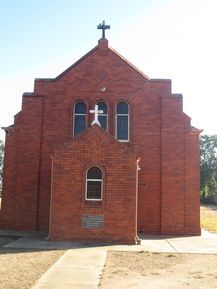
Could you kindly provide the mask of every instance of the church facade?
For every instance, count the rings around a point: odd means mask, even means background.
[[[102,241],[126,243],[136,243],[139,233],[179,235],[200,235],[199,205],[199,130],[191,126],[190,119],[183,111],[183,95],[171,93],[171,80],[150,79],[110,47],[106,38],[100,38],[98,45],[56,78],[52,79],[35,79],[34,92],[22,94],[22,109],[15,117],[13,125],[5,128],[6,134],[2,204],[0,215],[0,228],[18,230],[40,230],[48,232],[50,240]],[[89,112],[95,108],[95,113]]]

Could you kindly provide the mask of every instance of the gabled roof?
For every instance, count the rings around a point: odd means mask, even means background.
[[[9,132],[10,130],[14,129],[14,125],[12,125],[5,127],[1,127],[5,132]]]
[[[203,132],[203,129],[199,129],[193,126],[191,126],[191,131],[192,133],[196,133],[199,134]]]
[[[96,50],[101,48],[102,47],[104,48],[102,49],[107,49],[114,54],[122,61],[132,68],[135,72],[139,74],[147,80],[149,80],[149,77],[146,75],[140,70],[125,58],[117,52],[117,51],[110,47],[108,47],[108,43],[107,39],[102,38],[98,41],[98,45],[91,50],[82,57],[72,65],[69,67],[55,78],[36,78],[35,81],[56,81],[60,79],[66,74],[70,71],[74,69],[76,67],[87,58],[96,51]]]
[[[124,57],[120,54],[114,49],[110,47],[109,48],[110,52],[111,51],[123,61],[136,71],[138,73],[148,80],[149,80],[149,77],[134,65]]]
[[[100,127],[100,126],[96,124],[94,125],[89,127],[82,133],[77,136],[77,137],[73,138],[66,142],[61,145],[58,145],[55,151],[60,151],[68,148],[69,147],[73,147],[74,145],[75,144],[85,140],[88,146],[94,145],[94,147],[99,146],[104,144],[102,143],[108,142],[112,145],[113,143],[116,147],[116,149],[119,149],[126,153],[132,154],[136,154],[135,153],[134,149],[121,142],[120,142],[116,139],[107,131]]]

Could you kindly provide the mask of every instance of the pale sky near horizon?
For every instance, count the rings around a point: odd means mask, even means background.
[[[192,119],[192,125],[204,130],[205,134],[217,134],[217,87],[216,83],[217,49],[216,31],[217,27],[217,0],[109,0],[105,1],[95,0],[55,0],[9,0],[0,2],[0,33],[1,37],[0,54],[0,126],[7,126],[13,123],[13,117],[21,108],[22,92],[33,92],[34,78],[52,78],[58,75],[95,46],[101,36],[101,32],[95,28],[102,20],[111,25],[111,29],[105,33],[110,46],[116,50],[151,78],[167,78],[172,79],[172,93],[182,93],[184,101],[184,110]],[[0,139],[4,139],[4,133],[1,129]]]

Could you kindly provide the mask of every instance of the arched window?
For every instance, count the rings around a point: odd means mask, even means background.
[[[101,127],[104,128],[106,131],[108,128],[108,119],[107,108],[107,104],[104,102],[98,102],[97,105],[98,105],[98,109],[103,111],[103,112],[101,115],[100,113],[98,117]]]
[[[102,195],[103,181],[102,172],[100,168],[96,167],[90,167],[92,168],[88,169],[86,176],[86,193],[85,198],[86,200],[90,200],[97,201],[102,200]]]
[[[124,102],[120,102],[117,104],[116,111],[116,138],[120,141],[124,142],[128,142],[129,140],[129,107],[128,103]]]
[[[77,102],[74,107],[74,121],[73,134],[74,138],[76,136],[82,132],[86,129],[86,113],[87,109],[86,108],[86,104],[83,102]]]

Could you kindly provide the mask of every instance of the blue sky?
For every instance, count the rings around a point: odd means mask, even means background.
[[[1,37],[0,54],[0,126],[6,126],[13,123],[13,117],[21,108],[21,102],[22,92],[33,91],[34,78],[43,77],[55,77],[95,46],[101,36],[101,32],[95,28],[103,19],[111,26],[111,30],[105,32],[111,46],[140,69],[151,78],[172,78],[173,93],[182,93],[184,98],[184,111],[192,117],[192,124],[203,129],[205,133],[217,134],[217,99],[216,76],[217,58],[216,54],[217,48],[216,34],[217,24],[217,0],[136,0],[132,1],[126,0],[110,0],[105,1],[93,0],[58,0],[9,0],[0,2],[0,33]],[[4,133],[0,132],[0,138],[4,140]]]

